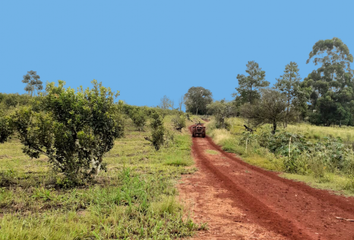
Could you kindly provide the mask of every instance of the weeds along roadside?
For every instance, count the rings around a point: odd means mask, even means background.
[[[306,124],[290,125],[285,129],[280,129],[275,135],[271,134],[270,125],[265,125],[259,128],[253,134],[246,131],[244,127],[245,121],[240,118],[231,118],[226,121],[230,124],[229,130],[223,129],[216,129],[214,120],[208,124],[207,133],[219,145],[226,151],[238,154],[244,161],[268,170],[284,172],[280,175],[286,178],[303,181],[314,187],[331,190],[335,190],[346,195],[354,195],[354,157],[352,137],[354,134],[354,128],[318,127]]]
[[[68,189],[56,189],[57,175],[50,174],[51,169],[44,156],[38,159],[30,159],[22,153],[20,144],[14,139],[7,143],[0,145],[1,171],[1,185],[0,194],[1,218],[0,239],[139,239],[166,239],[181,238],[191,236],[195,230],[206,227],[203,225],[196,225],[188,216],[182,205],[175,200],[176,190],[174,185],[182,174],[193,173],[195,169],[184,167],[193,164],[191,157],[191,139],[185,128],[181,133],[173,130],[171,126],[172,116],[166,115],[165,122],[167,145],[156,151],[150,142],[143,139],[151,134],[148,127],[138,129],[129,118],[126,122],[126,138],[116,139],[114,148],[104,156],[104,160],[107,164],[107,172],[100,173],[97,185]]]

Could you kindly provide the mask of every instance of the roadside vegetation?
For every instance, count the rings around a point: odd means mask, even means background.
[[[343,191],[346,194],[354,194],[354,87],[354,71],[350,68],[353,58],[347,46],[339,38],[325,39],[315,43],[307,61],[313,61],[318,67],[302,80],[300,76],[298,66],[295,62],[291,62],[285,66],[284,73],[278,78],[273,86],[265,79],[266,74],[255,61],[249,61],[246,66],[246,74],[237,74],[238,85],[234,94],[234,101],[216,101],[207,105],[208,113],[214,116],[213,121],[208,126],[208,134],[227,151],[239,154],[245,161],[263,168],[284,173],[284,177],[301,180],[318,187]]]
[[[312,186],[320,188],[338,191],[347,195],[354,195],[354,156],[352,135],[354,132],[354,127],[319,127],[304,123],[295,125],[290,125],[286,128],[279,128],[276,133],[272,134],[272,125],[266,124],[258,128],[253,133],[246,131],[244,126],[247,122],[247,119],[233,117],[226,120],[230,125],[230,131],[223,129],[216,129],[214,120],[207,125],[208,134],[219,145],[226,151],[238,154],[244,160],[249,163],[272,171],[283,172],[282,176],[288,178],[306,182]]]

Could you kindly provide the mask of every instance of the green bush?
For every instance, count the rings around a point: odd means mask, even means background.
[[[172,117],[172,122],[175,128],[176,129],[181,131],[181,129],[186,127],[186,117],[184,116],[185,115],[180,113],[178,114],[173,118]]]
[[[152,119],[152,120],[150,125],[152,129],[152,134],[151,132],[152,138],[152,143],[157,151],[158,150],[159,150],[164,143],[164,139],[165,131],[163,124],[163,120],[161,116],[156,112],[151,115]]]
[[[139,131],[143,130],[143,129],[146,124],[147,117],[144,111],[142,108],[136,107],[135,108],[131,110],[130,115],[129,115],[132,120],[134,124],[137,128]]]
[[[76,92],[72,88],[64,89],[65,82],[59,80],[59,86],[55,86],[53,82],[47,85],[47,95],[37,98],[33,106],[22,107],[5,120],[0,120],[0,128],[9,132],[16,131],[19,139],[24,146],[22,151],[32,158],[38,158],[41,154],[46,155],[55,170],[61,172],[73,183],[80,183],[92,178],[93,176],[98,174],[100,170],[105,168],[103,161],[103,154],[112,149],[114,143],[114,139],[123,135],[124,127],[120,112],[123,103],[114,104],[114,96],[118,96],[119,94],[114,95],[111,90],[104,87],[94,79],[93,84],[93,89],[80,89]],[[1,136],[1,142],[6,141],[6,136]]]
[[[315,142],[310,140],[299,134],[295,134],[283,131],[278,131],[274,134],[269,132],[271,131],[262,130],[257,134],[243,133],[243,137],[241,139],[241,143],[244,144],[247,138],[249,142],[257,142],[260,147],[266,148],[271,152],[284,159],[284,165],[286,172],[305,174],[310,172],[319,177],[324,177],[324,170],[333,172],[336,171],[341,171],[349,174],[353,173],[354,167],[354,155],[352,150],[345,146],[340,138],[327,137],[318,139]]]
[[[216,128],[221,129],[219,128],[223,128],[229,130],[231,129],[231,125],[226,121],[227,117],[229,117],[235,114],[236,109],[234,108],[234,104],[231,102],[227,102],[224,100],[220,100],[222,101],[216,101],[212,103],[207,105],[208,113],[212,114],[215,118],[216,123],[215,124]]]
[[[19,95],[18,93],[14,94],[10,94],[0,93],[0,103],[2,103],[6,108],[15,107],[19,105],[20,106],[28,105],[30,102],[32,98],[28,95],[27,94]]]
[[[0,143],[3,143],[8,140],[9,136],[10,138],[13,133],[13,130],[11,126],[10,125],[10,120],[9,118],[4,116],[0,116]]]

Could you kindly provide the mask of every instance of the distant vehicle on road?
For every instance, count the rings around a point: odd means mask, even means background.
[[[198,137],[196,136],[203,137],[204,139],[205,135],[205,127],[200,122],[196,124],[192,127],[192,136],[194,137]]]

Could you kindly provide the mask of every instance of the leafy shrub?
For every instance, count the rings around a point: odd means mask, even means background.
[[[152,143],[157,151],[158,150],[159,150],[162,145],[163,145],[164,141],[165,130],[163,124],[163,120],[161,116],[156,112],[152,114],[151,113],[152,120],[150,125],[152,129]]]
[[[9,108],[12,107],[16,107],[17,105],[24,106],[22,105],[27,105],[29,104],[31,99],[33,99],[28,95],[27,94],[21,95],[17,94],[19,93],[14,94],[10,94],[0,93],[0,103],[2,103],[5,107]]]
[[[273,134],[268,131],[263,131],[258,135],[258,139],[260,146],[267,148],[272,152],[279,155],[288,156],[289,154],[289,144],[290,142],[291,151],[291,155],[293,155],[297,156],[303,152],[304,151],[308,149],[310,143],[306,141],[306,140],[302,135],[290,133],[288,132],[279,131],[274,134]]]
[[[216,128],[224,128],[228,130],[232,129],[231,128],[231,125],[226,121],[227,117],[229,117],[235,114],[235,108],[233,103],[231,102],[227,102],[224,100],[220,100],[222,101],[216,101],[208,105],[207,104],[208,113],[214,115],[216,123],[215,124]]]
[[[0,171],[0,185],[1,189],[3,187],[9,187],[13,182],[14,184],[15,176],[15,171],[14,171],[10,169],[11,170]]]
[[[345,146],[339,138],[331,138],[327,137],[319,139],[315,142],[308,141],[304,136],[283,131],[277,131],[274,135],[268,131],[260,130],[260,134],[252,134],[248,132],[244,132],[240,142],[245,145],[246,140],[248,140],[248,144],[266,148],[271,152],[283,159],[285,170],[287,172],[305,174],[312,172],[317,177],[323,177],[325,169],[331,171],[343,171],[349,173],[353,172],[354,168],[353,159],[354,155],[350,149]]]
[[[181,129],[186,127],[186,116],[185,118],[184,114],[177,114],[172,120],[172,122],[174,126],[177,130],[181,130]]]
[[[175,132],[171,130],[167,129],[164,129],[164,139],[163,143],[165,147],[170,147],[174,145],[175,141]]]
[[[114,139],[123,135],[124,126],[120,114],[122,102],[117,105],[114,104],[114,96],[118,97],[118,92],[115,96],[108,87],[108,89],[99,84],[94,79],[93,84],[93,89],[80,89],[76,92],[72,88],[64,89],[65,82],[59,80],[59,86],[56,87],[53,83],[48,84],[46,89],[48,94],[37,99],[33,106],[22,107],[9,117],[4,125],[4,120],[0,120],[1,128],[7,129],[7,125],[18,133],[18,138],[24,146],[23,152],[33,158],[39,158],[40,154],[46,155],[55,170],[61,172],[73,183],[79,183],[89,179],[98,174],[100,170],[105,168],[103,161],[103,154],[112,149],[114,143]]]
[[[147,117],[146,116],[144,112],[141,108],[137,107],[135,107],[132,111],[131,109],[130,115],[129,115],[132,120],[134,124],[138,129],[139,131],[143,130],[143,129],[146,124]]]
[[[10,119],[6,117],[3,116],[2,118],[0,115],[0,143],[4,143],[13,133],[13,130],[10,125]]]

